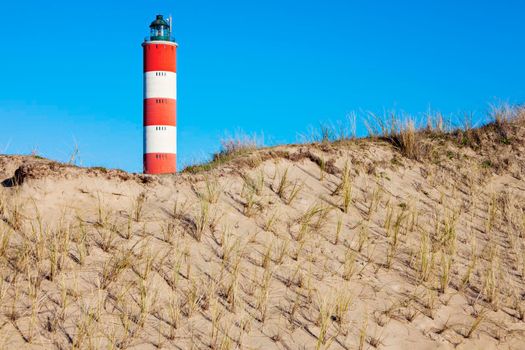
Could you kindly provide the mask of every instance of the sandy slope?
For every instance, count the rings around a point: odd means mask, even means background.
[[[525,349],[525,241],[525,133],[522,121],[512,126],[512,142],[499,142],[495,130],[482,130],[480,147],[460,146],[453,137],[426,137],[424,156],[418,161],[405,158],[386,141],[358,140],[344,143],[280,147],[255,151],[209,172],[158,177],[127,174],[122,172],[80,168],[27,157],[0,157],[0,214],[0,342],[4,348],[130,348],[357,349],[361,348],[404,349]],[[347,165],[349,181],[341,186]],[[352,195],[345,209],[344,192]],[[319,160],[324,160],[326,172],[320,172]]]

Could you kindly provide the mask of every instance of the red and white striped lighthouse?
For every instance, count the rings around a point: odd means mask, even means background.
[[[167,22],[162,15],[157,15],[155,20],[150,25],[151,35],[143,42],[144,82],[143,121],[144,129],[143,160],[144,174],[163,174],[176,172],[176,56],[177,44],[171,36],[171,17]]]

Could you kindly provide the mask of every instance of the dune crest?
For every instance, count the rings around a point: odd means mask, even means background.
[[[99,168],[82,168],[28,156],[0,156],[0,345],[4,348],[110,348],[143,349],[173,348],[246,349],[514,349],[525,348],[525,113],[519,112],[516,118],[465,131],[439,132],[432,130],[362,139],[254,149],[217,164],[187,168],[186,172],[171,176],[149,176]]]

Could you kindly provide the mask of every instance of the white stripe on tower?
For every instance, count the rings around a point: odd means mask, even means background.
[[[171,153],[176,154],[176,126],[154,125],[149,126],[144,126],[144,153]]]
[[[164,71],[152,71],[144,73],[144,99],[153,98],[168,98],[176,100],[177,89],[176,88],[176,73],[172,72]]]

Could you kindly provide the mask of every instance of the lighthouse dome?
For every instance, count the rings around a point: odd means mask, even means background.
[[[169,24],[164,20],[163,15],[157,15],[155,20],[150,24],[150,28],[153,29],[159,28],[162,27],[169,28]]]

